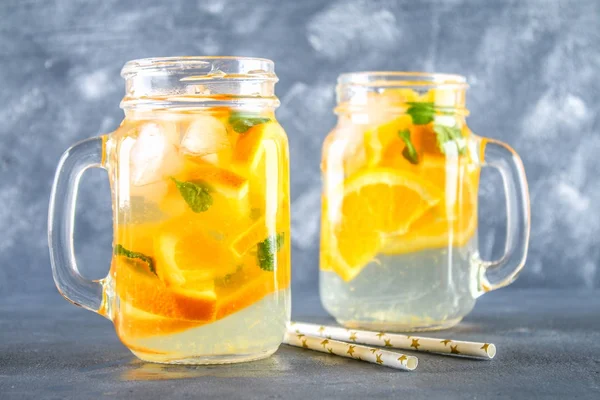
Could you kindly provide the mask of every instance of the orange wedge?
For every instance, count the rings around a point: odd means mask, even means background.
[[[137,308],[126,302],[123,302],[119,311],[116,316],[115,325],[119,335],[124,341],[158,335],[165,335],[180,332],[204,324],[204,321],[198,321],[168,318],[150,313]]]
[[[256,244],[266,239],[271,233],[267,226],[267,224],[264,216],[260,216],[258,220],[251,224],[249,228],[232,241],[231,249],[240,257],[256,247]]]
[[[216,313],[217,319],[223,318],[253,304],[261,299],[275,290],[275,278],[272,272],[261,271],[257,266],[253,268],[247,268],[248,272],[244,272],[242,278],[224,287],[217,287],[217,291],[219,300]]]
[[[196,290],[203,287],[207,281],[212,284],[213,280],[235,272],[240,264],[240,259],[230,250],[220,233],[207,231],[200,223],[184,216],[170,221],[162,226],[160,233],[155,242],[154,251],[156,258],[156,270],[161,279],[167,284]]]
[[[391,121],[378,126],[365,132],[365,136],[367,163],[370,166],[374,166],[380,163],[384,149],[388,147],[391,142],[396,141],[400,141],[399,135],[399,131],[410,130],[412,126],[412,118],[408,115],[403,115],[397,118],[396,118]],[[404,145],[402,142],[402,149]]]
[[[248,192],[248,180],[245,178],[227,169],[217,167],[200,159],[191,159],[197,165],[186,169],[179,179],[186,181],[201,181],[205,182],[215,191],[222,194],[227,197],[232,198],[239,199],[245,196]]]
[[[328,221],[331,225],[329,234],[333,235],[327,240],[328,249],[322,249],[327,253],[323,260],[333,263],[331,267],[346,281],[354,279],[382,248],[384,236],[403,233],[407,231],[411,224],[439,202],[442,194],[437,188],[409,172],[385,168],[376,168],[363,171],[345,181],[341,202],[339,206],[340,214],[335,221]],[[331,206],[332,199],[327,199]]]
[[[115,256],[113,260],[116,273],[116,290],[120,300],[127,303],[136,308],[152,314],[168,318],[201,321],[209,321],[214,320],[215,312],[216,295],[213,289],[194,290],[176,289],[168,288],[162,280],[148,270],[145,263],[128,259],[123,256]]]
[[[279,290],[289,287],[289,264],[285,265],[285,257],[290,253],[283,247],[278,254],[278,263],[277,270],[278,276],[274,276],[274,272],[261,270],[257,264],[255,255],[246,255],[244,258],[243,268],[231,276],[230,280],[224,284],[217,284],[215,290],[218,298],[216,315],[218,319],[223,318],[257,302],[267,295]],[[288,280],[280,279],[280,272],[282,278],[288,277]]]
[[[213,201],[211,205],[207,211],[196,214],[200,218],[202,223],[212,226],[216,223],[223,225],[223,223],[233,223],[242,215],[249,213],[249,204],[247,197],[249,186],[249,181],[236,173],[213,165],[200,158],[187,157],[184,171],[173,178],[182,181],[205,182]],[[172,217],[177,217],[192,211],[182,196],[176,185],[173,181],[168,181],[168,191],[159,204],[159,208],[166,214]]]
[[[477,193],[479,174],[479,169],[475,166],[462,163],[455,178],[449,177],[445,189],[446,193],[444,199],[435,207],[427,212],[412,224],[407,233],[387,238],[382,252],[386,254],[401,254],[435,248],[442,248],[450,246],[461,247],[468,243],[476,232],[477,220]],[[437,176],[443,175],[438,171]]]
[[[255,169],[263,151],[262,146],[263,140],[268,137],[278,137],[284,135],[284,131],[275,120],[270,122],[254,126],[244,133],[240,134],[233,152],[232,161],[234,168],[241,170],[251,170]]]

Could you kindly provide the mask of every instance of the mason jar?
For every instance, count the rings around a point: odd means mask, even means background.
[[[338,80],[337,125],[325,140],[322,156],[323,188],[320,263],[320,294],[325,309],[345,327],[397,331],[431,330],[453,326],[472,310],[476,299],[484,292],[509,285],[525,265],[529,236],[529,197],[523,165],[518,155],[507,144],[475,135],[465,122],[468,112],[465,102],[466,80],[463,76],[440,74],[392,72],[343,73]],[[505,194],[508,219],[505,255],[497,261],[481,260],[477,239],[478,213],[478,191],[480,171],[485,165],[497,168],[503,177]]]
[[[288,145],[286,135],[273,113],[280,103],[274,93],[276,78],[273,61],[256,58],[224,57],[177,57],[144,59],[127,62],[122,71],[127,90],[120,106],[126,115],[120,126],[113,132],[78,143],[65,152],[59,163],[51,199],[49,233],[53,273],[59,291],[73,303],[99,313],[113,321],[119,338],[139,358],[154,362],[199,364],[247,361],[266,357],[275,352],[282,341],[290,315],[290,227]],[[104,280],[90,281],[80,275],[73,255],[73,225],[76,193],[80,175],[89,167],[100,167],[108,172],[112,190],[114,238],[110,272]]]

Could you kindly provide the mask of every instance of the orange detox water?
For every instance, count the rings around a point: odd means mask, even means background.
[[[126,119],[107,143],[114,197],[114,252],[110,274],[106,281],[105,312],[113,317],[119,338],[139,357],[147,361],[195,363],[231,362],[262,358],[274,352],[281,342],[290,313],[290,249],[289,180],[287,138],[272,112],[261,112],[225,107],[126,111]]]
[[[325,308],[341,323],[349,327],[399,331],[435,329],[453,325],[471,310],[479,293],[477,266],[473,261],[477,252],[477,195],[479,175],[478,153],[468,146],[472,135],[460,110],[460,92],[453,88],[420,90],[388,87],[381,90],[349,96],[346,103],[340,104],[338,125],[325,141],[322,164],[324,183],[322,209],[320,276],[321,298]]]

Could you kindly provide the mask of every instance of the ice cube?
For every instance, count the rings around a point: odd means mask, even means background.
[[[178,153],[177,148],[173,142],[172,133],[173,128],[156,123],[146,123],[139,127],[139,133],[137,139],[130,152],[130,171],[131,183],[136,186],[147,185],[164,179],[167,177],[177,173],[183,166],[183,161]]]
[[[186,131],[181,142],[181,149],[184,153],[202,157],[212,154],[216,154],[226,150],[230,149],[231,145],[227,135],[227,131],[225,125],[217,118],[210,116],[196,116]]]
[[[165,197],[168,192],[169,186],[169,181],[162,180],[162,181],[155,182],[141,186],[132,185],[130,189],[130,197],[141,197],[147,202],[158,203]]]

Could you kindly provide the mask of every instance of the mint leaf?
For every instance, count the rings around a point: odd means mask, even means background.
[[[405,148],[402,152],[403,157],[413,164],[418,164],[419,160],[418,154],[411,140],[410,134],[410,130],[406,129],[404,130],[398,131],[398,136],[402,139],[405,144]]]
[[[440,124],[434,124],[434,131],[436,136],[438,147],[442,153],[446,154],[446,144],[452,142],[456,144],[459,155],[464,155],[466,151],[466,145],[464,140],[462,136],[460,128],[456,127],[451,127]]]
[[[190,181],[186,182],[171,178],[175,184],[181,195],[193,212],[198,213],[207,211],[213,203],[213,200],[207,185],[203,182],[197,181],[199,182]]]
[[[153,258],[142,253],[138,252],[130,251],[120,244],[117,244],[114,249],[114,254],[118,256],[124,256],[131,259],[138,259],[142,261],[147,263],[150,271],[156,275],[156,272]]]
[[[257,243],[257,255],[259,266],[262,269],[266,271],[274,271],[276,263],[276,253],[283,247],[284,241],[284,233],[277,233],[279,234],[268,236],[264,241]]]
[[[433,121],[435,114],[435,110],[434,103],[430,102],[406,102],[409,106],[406,112],[408,114],[411,116],[413,124],[418,125],[425,125]]]
[[[272,119],[265,117],[260,117],[249,114],[233,113],[229,119],[229,123],[235,132],[242,134],[246,132],[251,128],[256,125],[264,124],[270,121]]]

